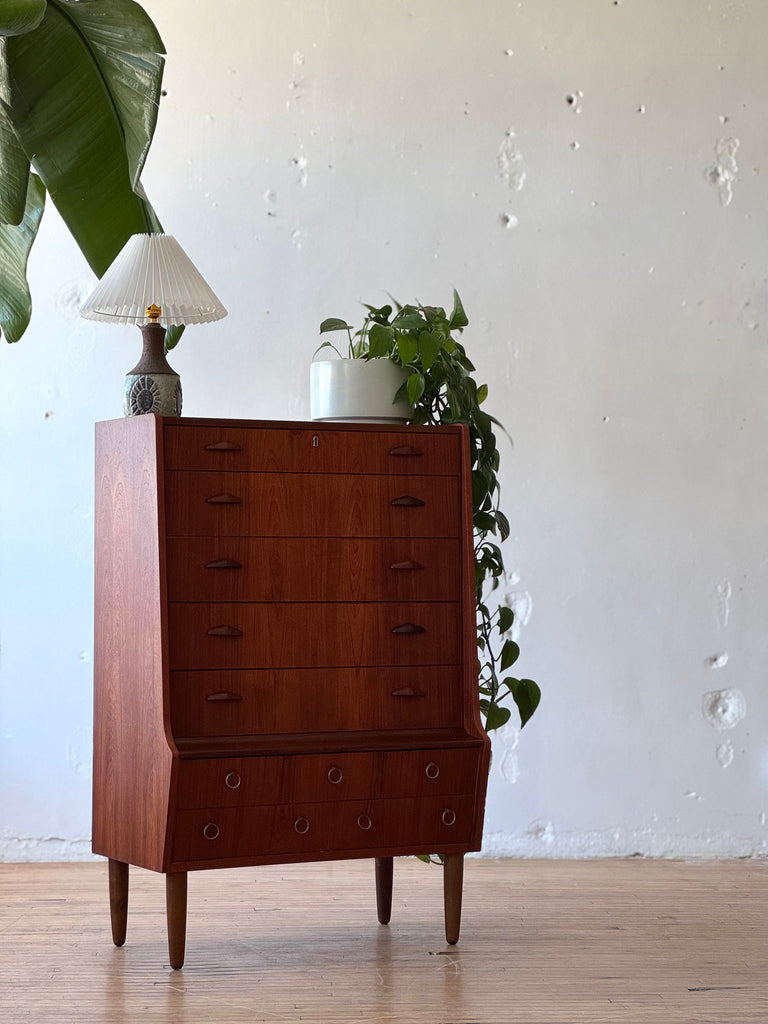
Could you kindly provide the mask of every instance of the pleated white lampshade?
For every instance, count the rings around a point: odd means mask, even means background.
[[[227,311],[173,236],[162,234],[136,234],[131,237],[105,273],[81,310],[81,315],[88,319],[121,324],[141,324],[147,321],[146,308],[154,303],[162,312],[156,321],[164,326],[193,324],[210,322],[226,317]]]

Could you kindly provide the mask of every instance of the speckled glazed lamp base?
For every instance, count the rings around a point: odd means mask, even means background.
[[[165,328],[157,323],[149,323],[141,326],[143,341],[142,355],[137,365],[125,376],[124,411],[126,416],[141,415],[149,413],[170,416],[180,416],[182,407],[182,390],[179,376],[168,364],[164,352]]]

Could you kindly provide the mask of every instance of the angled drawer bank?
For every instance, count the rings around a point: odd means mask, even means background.
[[[463,854],[480,848],[489,752],[477,707],[471,492],[468,441],[464,427],[417,428],[164,418],[149,415],[99,423],[96,430],[95,651],[93,851],[109,858],[113,938],[118,945],[125,941],[129,864],[165,873],[171,966],[183,965],[188,870],[357,857],[375,858],[379,920],[389,921],[393,856],[444,854],[446,938],[459,939]]]

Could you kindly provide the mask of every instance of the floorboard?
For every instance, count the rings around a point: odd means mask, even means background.
[[[126,945],[116,949],[110,938],[106,864],[0,864],[0,1021],[86,1024],[290,1022],[390,1024],[768,1024],[768,863],[760,861],[688,862],[634,859],[585,861],[467,860],[462,933],[458,946],[444,944],[441,869],[410,859],[396,860],[391,924],[377,924],[373,860],[190,873],[186,964],[181,972],[169,969],[165,934],[164,879],[152,873],[132,868]]]

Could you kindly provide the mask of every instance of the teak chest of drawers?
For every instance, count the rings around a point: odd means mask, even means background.
[[[165,418],[149,414],[96,424],[94,732],[93,851],[108,858],[113,937],[118,946],[125,942],[129,864],[165,873],[171,965],[179,968],[184,958],[188,870],[359,857],[375,857],[379,921],[389,921],[394,855],[441,853],[445,858],[445,925],[448,942],[459,939],[463,854],[480,848],[490,746],[478,712],[469,446],[464,427],[421,428]]]

